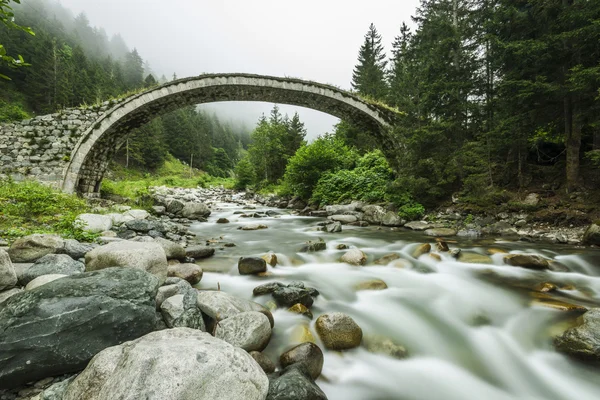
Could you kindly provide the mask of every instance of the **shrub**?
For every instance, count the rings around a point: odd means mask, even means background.
[[[236,166],[234,171],[235,175],[235,179],[234,188],[240,190],[245,190],[249,186],[255,181],[255,172],[254,167],[251,162],[247,155],[240,160]]]

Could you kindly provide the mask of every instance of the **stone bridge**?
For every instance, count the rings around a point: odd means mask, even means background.
[[[67,192],[89,195],[99,192],[102,179],[108,164],[131,130],[141,126],[161,114],[186,106],[205,103],[228,101],[260,101],[301,106],[333,115],[369,130],[376,136],[384,151],[398,148],[389,130],[401,114],[382,106],[363,100],[355,95],[332,86],[296,79],[243,74],[219,74],[200,76],[177,80],[120,100],[115,100],[87,108],[67,109],[57,113],[15,123],[0,125],[0,176],[21,180],[29,178],[51,183]]]

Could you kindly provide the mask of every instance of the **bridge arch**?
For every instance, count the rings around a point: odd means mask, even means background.
[[[216,75],[205,75],[177,80],[132,96],[119,103],[95,121],[82,135],[73,150],[63,176],[62,189],[69,193],[93,194],[99,192],[101,181],[111,159],[119,146],[131,130],[141,126],[160,115],[185,106],[206,103],[226,101],[260,101],[301,106],[323,112],[351,122],[371,131],[377,138],[384,150],[394,148],[394,141],[390,133],[390,128],[398,117],[398,113],[364,100],[352,94],[332,86],[296,79],[244,74],[220,74]]]

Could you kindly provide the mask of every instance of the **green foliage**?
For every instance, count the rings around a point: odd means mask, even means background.
[[[34,233],[56,233],[65,237],[88,241],[95,239],[96,235],[87,234],[73,224],[77,216],[82,213],[89,212],[89,207],[85,201],[73,195],[68,195],[37,182],[28,181],[22,182],[16,182],[9,180],[0,180],[0,236],[10,238],[22,236]]]
[[[365,38],[364,42],[359,51],[358,62],[353,71],[352,86],[359,93],[374,99],[385,99],[388,90],[385,78],[385,73],[387,62],[381,36],[373,24],[371,24]]]
[[[238,190],[244,190],[250,186],[254,183],[256,179],[254,167],[251,162],[249,156],[244,156],[238,163],[235,168],[235,183],[234,187]]]
[[[410,202],[399,207],[398,211],[398,215],[403,219],[411,221],[420,219],[425,213],[425,208],[420,203],[414,202]]]

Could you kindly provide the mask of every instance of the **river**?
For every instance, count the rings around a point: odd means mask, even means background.
[[[281,215],[257,219],[240,217],[235,211],[262,212],[270,209],[259,206],[253,211],[228,202],[215,205],[209,222],[192,225],[191,230],[204,240],[235,243],[235,247],[218,249],[215,256],[200,263],[205,272],[198,289],[217,289],[264,304],[270,300],[270,296],[252,298],[252,288],[273,281],[284,282],[301,281],[321,292],[311,309],[314,319],[281,310],[274,310],[275,326],[272,339],[265,353],[274,361],[293,344],[299,343],[298,332],[309,322],[309,328],[324,353],[325,360],[322,374],[317,383],[331,400],[401,399],[406,400],[458,400],[471,399],[504,400],[512,399],[579,400],[600,398],[600,370],[572,360],[552,349],[552,335],[565,329],[582,312],[562,310],[538,304],[552,299],[533,300],[532,292],[519,287],[551,281],[563,288],[553,294],[557,299],[588,307],[600,305],[600,251],[566,246],[485,239],[447,238],[450,248],[460,248],[463,253],[492,254],[488,264],[459,262],[447,253],[440,253],[441,262],[427,254],[415,259],[411,254],[420,243],[436,243],[433,237],[402,229],[344,226],[343,232],[332,234],[315,231],[314,227],[325,219],[290,215],[284,210],[273,210]],[[351,316],[361,327],[365,336],[381,335],[406,348],[410,356],[404,359],[371,353],[362,347],[341,353],[325,350],[313,327],[318,315],[332,311],[341,311]],[[569,272],[536,271],[504,265],[502,250],[514,253],[536,253],[557,261],[569,268]],[[269,251],[277,253],[279,263],[275,268],[269,267],[269,277],[240,276],[236,269],[239,256],[261,256]],[[351,266],[338,261],[345,251],[335,249],[339,243],[359,248],[369,256],[367,266]],[[402,257],[404,267],[372,265],[374,260],[388,253],[397,253]],[[320,238],[327,242],[327,250],[315,253],[298,253],[302,243]],[[384,290],[355,291],[354,285],[372,279],[382,279],[389,287]],[[268,229],[242,232],[237,227],[252,223],[266,224]],[[230,224],[216,224],[217,218],[229,218]]]

